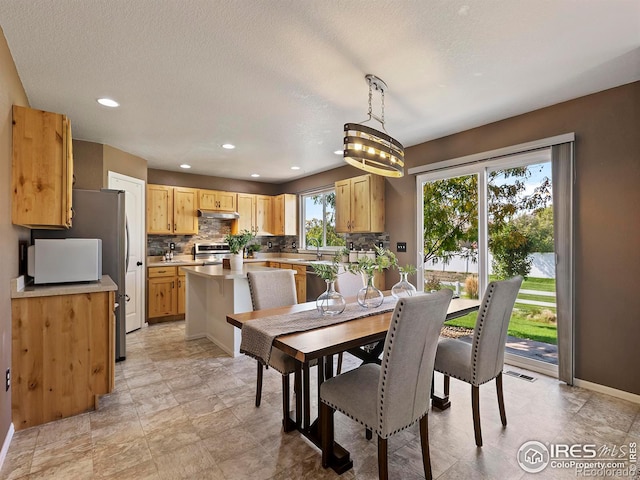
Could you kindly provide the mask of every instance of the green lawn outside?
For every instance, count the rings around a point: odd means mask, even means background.
[[[557,327],[555,321],[550,321],[548,314],[542,311],[551,311],[554,315],[557,310],[553,307],[545,307],[522,304],[516,304],[509,325],[508,334],[515,337],[529,339],[555,345],[557,344]],[[555,292],[555,279],[529,278],[523,282],[522,289]],[[474,312],[465,316],[446,322],[445,325],[461,327],[473,329],[478,315]],[[555,302],[555,297],[541,296],[526,294],[520,294],[517,298],[547,302]]]

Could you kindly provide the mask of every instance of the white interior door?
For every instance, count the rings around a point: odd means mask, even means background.
[[[129,257],[125,289],[127,297],[126,316],[126,333],[141,328],[145,314],[144,310],[145,286],[145,239],[144,221],[145,217],[145,182],[139,179],[108,171],[108,188],[125,191],[125,206],[129,233],[127,246]]]

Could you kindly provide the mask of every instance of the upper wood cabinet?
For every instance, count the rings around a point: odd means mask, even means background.
[[[297,235],[297,199],[295,194],[282,194],[277,196],[273,197],[273,235]]]
[[[197,189],[148,184],[147,189],[147,234],[198,234],[197,207]]]
[[[198,190],[199,204],[198,208],[206,210],[223,211],[236,211],[236,204],[237,194],[232,192],[208,190]]]
[[[335,186],[336,196],[335,201],[336,231],[342,233],[352,233],[383,232],[385,227],[385,201],[384,196],[385,188],[384,177],[368,174],[336,182]]]
[[[272,197],[265,195],[258,195],[238,193],[237,198],[237,210],[239,214],[235,230],[239,232],[247,230],[259,236],[273,235],[273,210]]]
[[[63,115],[13,105],[12,205],[12,223],[32,228],[69,228],[72,224],[72,202],[73,162],[71,128],[68,118]]]

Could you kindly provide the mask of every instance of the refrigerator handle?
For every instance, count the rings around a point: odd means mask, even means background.
[[[125,268],[125,272],[127,272],[129,267],[130,253],[130,240],[128,223],[128,219],[125,215],[125,221],[126,243],[126,257]]]

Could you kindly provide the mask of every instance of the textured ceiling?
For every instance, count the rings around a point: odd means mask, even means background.
[[[342,148],[342,124],[366,120],[368,88],[363,75],[373,72],[390,86],[386,96],[386,130],[408,147],[422,142],[640,79],[640,0],[469,0],[465,1],[399,0],[82,0],[0,0],[0,22],[32,107],[67,114],[72,122],[75,138],[107,144],[147,159],[149,167],[178,171],[180,163],[192,164],[192,173],[248,179],[251,173],[261,174],[260,181],[281,182],[342,165],[342,159],[331,152]],[[122,103],[119,109],[108,109],[95,103],[98,97],[111,97]],[[227,141],[238,146],[230,152],[219,147]],[[379,107],[379,97],[374,96],[374,114]]]

